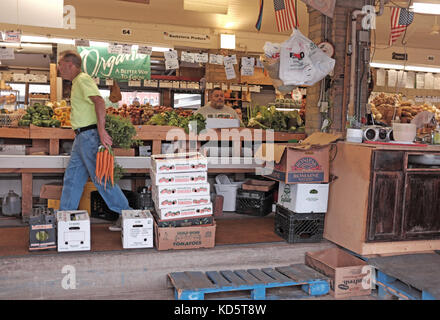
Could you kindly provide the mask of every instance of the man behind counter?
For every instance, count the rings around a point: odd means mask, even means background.
[[[237,119],[241,121],[240,117],[234,109],[225,105],[225,98],[223,90],[218,87],[212,89],[210,96],[210,101],[204,106],[195,112],[195,114],[202,114],[206,118],[212,118],[233,119]]]

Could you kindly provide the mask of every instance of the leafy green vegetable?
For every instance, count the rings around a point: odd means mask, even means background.
[[[107,114],[106,117],[106,123],[105,128],[109,134],[112,138],[114,147],[118,147],[126,149],[130,148],[134,145],[142,145],[142,141],[137,139],[132,139],[137,133],[135,128],[129,119],[113,115]]]

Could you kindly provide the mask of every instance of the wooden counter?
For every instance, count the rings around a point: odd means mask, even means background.
[[[278,132],[269,133],[261,129],[240,128],[222,129],[208,129],[205,134],[197,135],[187,135],[182,128],[169,126],[135,125],[137,133],[134,139],[139,139],[143,141],[152,141],[152,154],[160,154],[161,150],[162,142],[182,140],[187,141],[198,141],[198,149],[202,142],[211,141],[232,141],[235,149],[240,150],[238,142],[244,141],[279,142],[286,142],[290,140],[301,140],[305,138],[305,134]],[[60,140],[73,140],[75,136],[73,130],[68,128],[56,128],[38,127],[30,124],[30,127],[10,128],[0,127],[0,138],[13,138],[32,139],[32,146],[35,148],[41,148],[46,149],[49,155],[59,155]]]
[[[408,164],[408,156],[427,153],[440,154],[440,146],[434,146],[430,145],[423,147],[338,142],[336,157],[330,164],[330,173],[333,179],[330,185],[328,209],[325,220],[324,237],[329,240],[356,253],[363,255],[397,253],[440,249],[440,168],[426,168],[422,166],[415,167]]]

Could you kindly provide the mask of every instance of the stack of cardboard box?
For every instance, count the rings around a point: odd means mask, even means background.
[[[207,158],[196,152],[188,153],[153,155],[151,159],[152,196],[155,208],[154,216],[155,220],[154,227],[155,245],[158,250],[179,249],[190,249],[204,247],[213,247],[215,243],[215,223],[213,219],[213,210],[210,195],[210,187],[207,174]]]

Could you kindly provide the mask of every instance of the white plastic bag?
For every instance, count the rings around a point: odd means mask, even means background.
[[[329,57],[310,40],[303,35],[299,30],[294,30],[290,38],[281,44],[280,59],[279,78],[283,81],[284,85],[306,85],[310,86],[320,81],[333,70],[335,64],[335,60]]]

